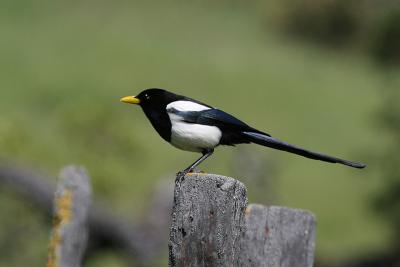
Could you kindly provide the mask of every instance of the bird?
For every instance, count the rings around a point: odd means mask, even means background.
[[[333,163],[338,163],[351,167],[361,169],[367,166],[362,163],[354,162],[305,149],[295,145],[290,144],[273,137],[269,134],[254,128],[233,116],[219,109],[194,99],[173,93],[164,89],[156,88],[150,88],[142,91],[136,96],[130,96],[122,97],[120,101],[126,103],[139,105],[143,111],[153,127],[162,138],[173,146],[182,150],[201,153],[202,156],[181,172],[186,173],[193,172],[197,166],[213,154],[215,148],[221,145],[234,146],[238,144],[247,144],[252,143],[275,149],[284,151],[299,155],[310,159]]]

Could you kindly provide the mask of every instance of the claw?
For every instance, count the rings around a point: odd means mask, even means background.
[[[185,178],[185,176],[192,170],[186,170],[186,169],[182,171],[179,171],[176,175],[175,183],[178,183],[179,184],[183,182]]]
[[[206,175],[207,175],[207,173],[203,171],[196,171],[196,169],[194,168],[190,168],[190,167],[182,171],[179,171],[176,175],[176,177],[175,182],[180,184],[181,183],[183,182],[186,175],[190,176],[195,174]]]

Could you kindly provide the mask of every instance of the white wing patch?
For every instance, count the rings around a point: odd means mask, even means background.
[[[181,101],[176,101],[172,102],[166,106],[166,110],[168,111],[169,109],[173,108],[179,111],[200,111],[210,109],[212,108],[190,101],[180,100]]]

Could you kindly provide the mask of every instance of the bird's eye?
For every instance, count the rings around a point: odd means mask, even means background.
[[[145,98],[148,99],[151,97],[147,94],[145,94]]]

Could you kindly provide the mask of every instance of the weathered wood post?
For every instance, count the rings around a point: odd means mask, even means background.
[[[70,166],[63,169],[60,174],[60,178],[55,196],[54,205],[53,227],[49,249],[47,267],[77,267],[81,266],[82,257],[85,250],[88,237],[88,233],[87,229],[88,225],[88,216],[91,203],[91,188],[89,178],[84,168]]]
[[[250,204],[246,210],[246,228],[245,235],[242,241],[242,248],[241,253],[240,266],[285,267],[311,267],[313,264],[315,244],[315,219],[314,215],[307,211],[283,207],[273,206],[268,207],[257,204]]]
[[[255,266],[278,267],[311,267],[313,263],[315,228],[315,218],[310,212],[282,207],[267,207],[260,205],[251,205],[246,209],[247,203],[246,188],[242,183],[232,178],[211,174],[194,173],[186,175],[181,183],[176,183],[174,194],[174,202],[172,214],[172,224],[170,230],[169,253],[169,266]]]
[[[244,216],[247,203],[246,192],[244,185],[240,182],[231,178],[222,176],[197,173],[186,175],[184,180],[180,183],[176,183],[174,194],[174,202],[172,214],[172,225],[170,230],[169,253],[169,266],[238,266],[239,260],[240,246],[241,236],[244,230],[245,224]]]

